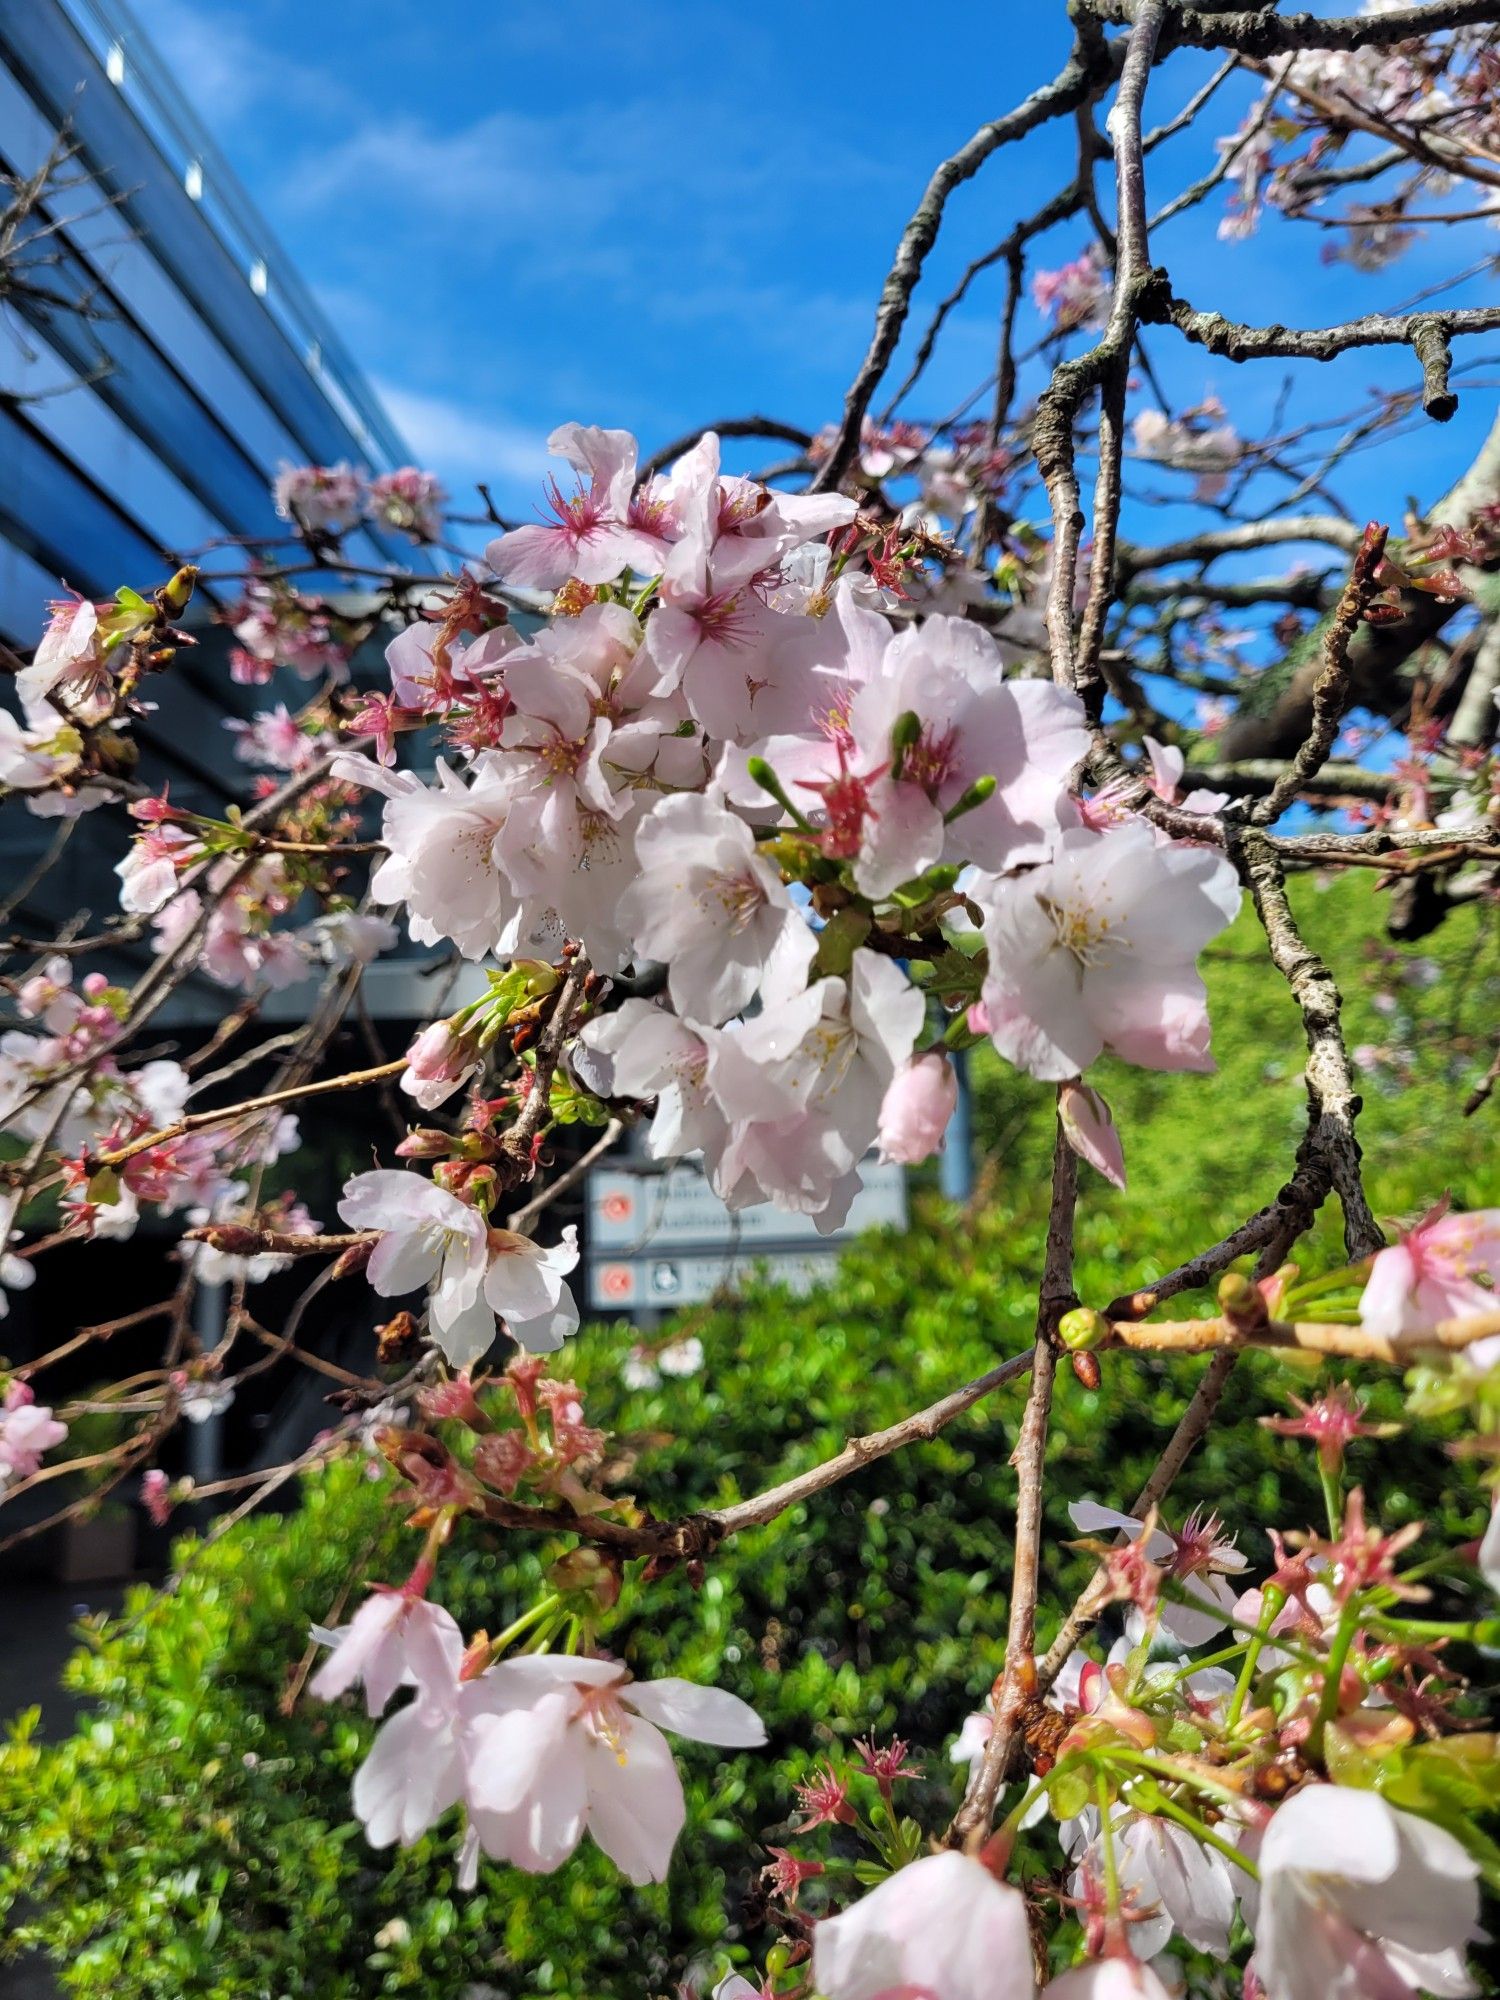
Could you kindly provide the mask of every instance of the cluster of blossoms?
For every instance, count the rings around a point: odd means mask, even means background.
[[[466,1822],[459,1867],[460,1884],[472,1887],[480,1853],[536,1873],[560,1867],[587,1831],[633,1882],[663,1881],[685,1816],[682,1787],[661,1727],[698,1742],[729,1748],[753,1748],[766,1740],[759,1717],[735,1695],[673,1679],[636,1683],[624,1664],[593,1651],[588,1636],[620,1596],[620,1568],[580,1548],[551,1565],[548,1591],[495,1638],[481,1632],[467,1643],[453,1619],[427,1596],[451,1521],[459,1511],[484,1512],[489,1495],[509,1502],[561,1499],[591,1513],[631,1511],[586,1484],[603,1451],[605,1434],[587,1424],[577,1386],[547,1377],[541,1360],[519,1355],[504,1372],[498,1398],[464,1374],[423,1391],[418,1404],[428,1429],[383,1431],[379,1448],[405,1477],[416,1520],[432,1523],[425,1552],[401,1590],[375,1590],[342,1633],[316,1632],[334,1648],[310,1685],[313,1696],[331,1701],[361,1683],[371,1716],[382,1715],[401,1686],[414,1688],[414,1700],[384,1721],[355,1777],[352,1803],[372,1845],[411,1844],[460,1803]],[[549,1650],[561,1638],[571,1650]]]
[[[999,497],[1014,469],[1013,456],[980,424],[955,425],[939,434],[922,425],[904,420],[881,426],[866,418],[855,463],[856,474],[872,489],[893,485],[898,506],[897,528],[889,534],[884,552],[887,559],[903,540],[900,530],[919,530],[935,536],[953,533],[987,503]],[[816,466],[827,457],[837,433],[829,427],[814,436],[807,457]],[[920,572],[896,593],[901,596],[932,595],[932,580]],[[879,579],[883,571],[879,552],[871,551],[868,563],[870,576]],[[888,585],[896,579],[888,561],[885,574]],[[904,495],[914,483],[917,497],[907,500]]]
[[[566,1056],[574,1083],[602,1101],[656,1100],[647,1149],[659,1159],[696,1151],[731,1209],[768,1200],[830,1228],[842,1223],[872,1143],[909,1162],[936,1148],[953,1098],[948,1048],[983,1034],[1031,1075],[1070,1084],[1106,1050],[1153,1068],[1208,1068],[1208,1020],[1196,953],[1236,912],[1234,871],[1208,848],[1171,843],[1113,802],[1078,802],[1067,786],[1090,745],[1080,703],[1047,680],[1007,677],[999,647],[981,628],[937,613],[895,622],[845,498],[792,498],[723,472],[711,433],[664,477],[638,483],[632,437],[568,425],[552,444],[584,477],[574,492],[551,488],[547,521],[499,536],[486,554],[504,582],[554,594],[552,621],[532,639],[494,622],[466,641],[454,626],[414,625],[391,647],[391,725],[436,720],[456,757],[439,760],[436,783],[353,752],[336,760],[336,775],[383,793],[383,860],[371,884],[421,942],[449,941],[473,959],[577,942],[597,982],[649,973],[658,997],[588,995],[588,1016]],[[573,1322],[560,1285],[574,1251],[543,1252],[488,1222],[505,1177],[462,1158],[431,1181],[394,1171],[355,1177],[341,1212],[354,1227],[386,1232],[369,1275],[389,1295],[430,1283],[434,1329],[453,1360],[472,1361],[489,1346],[496,1312],[524,1345],[552,1344]],[[501,1027],[493,1009],[427,1032],[410,1057],[428,1105],[459,1089]]]
[[[1081,254],[1058,268],[1039,270],[1032,280],[1032,296],[1037,309],[1058,334],[1081,330],[1099,330],[1107,321],[1113,275],[1097,243],[1090,243]]]
[[[1023,1728],[1030,1778],[983,1854],[922,1854],[920,1830],[894,1808],[893,1785],[916,1775],[904,1744],[864,1746],[853,1774],[826,1762],[799,1791],[794,1833],[832,1835],[826,1859],[775,1849],[766,1875],[788,1915],[774,1969],[807,1964],[822,2000],[866,2000],[899,1990],[958,2000],[1037,1992],[1031,1918],[1038,1897],[1076,1915],[1087,1959],[1045,1988],[1049,1994],[1161,1999],[1182,1989],[1172,1940],[1222,1962],[1249,1943],[1246,1991],[1262,2000],[1324,2000],[1327,1995],[1473,1994],[1463,1947],[1479,1937],[1479,1861],[1454,1833],[1493,1741],[1465,1735],[1458,1678],[1444,1671],[1427,1627],[1405,1615],[1425,1593],[1399,1573],[1415,1526],[1387,1536],[1367,1524],[1357,1488],[1325,1537],[1272,1535],[1278,1566],[1259,1585],[1243,1589],[1245,1560],[1214,1521],[1191,1519],[1177,1532],[1086,1502],[1071,1509],[1077,1527],[1130,1536],[1126,1543],[1085,1542],[1106,1558],[1110,1594],[1127,1608],[1125,1632],[1102,1661],[1075,1651]],[[1348,1442],[1380,1432],[1338,1391],[1277,1427],[1316,1442],[1326,1477],[1336,1490]],[[1025,1893],[1005,1879],[1020,1842],[1034,1858],[1049,1841],[1064,1858],[1065,1889],[1034,1873]],[[952,1748],[954,1762],[978,1770],[996,1724],[989,1708],[972,1716]],[[808,1925],[801,1899],[810,1883],[835,1911]],[[887,1876],[852,1904],[842,1880],[865,1882]]]
[[[138,800],[128,809],[143,829],[116,868],[122,909],[132,916],[153,918],[153,942],[160,953],[196,947],[200,968],[217,983],[246,991],[277,990],[300,983],[319,965],[366,964],[396,943],[396,931],[387,918],[354,909],[338,888],[344,872],[337,849],[358,826],[350,787],[327,778],[307,786],[280,820],[286,851],[265,850],[235,820],[218,821],[174,807],[165,795]],[[317,737],[280,707],[238,727],[237,752],[244,761],[274,762],[294,773],[307,770]],[[309,892],[323,905],[318,914],[290,925],[279,920],[299,913]]]
[[[1207,396],[1199,405],[1172,419],[1160,410],[1143,410],[1132,420],[1132,444],[1137,454],[1148,461],[1195,475],[1193,497],[1201,502],[1219,499],[1228,484],[1229,474],[1243,461],[1245,445],[1226,417],[1225,409],[1216,397]]]
[[[64,1159],[70,1185],[63,1204],[68,1221],[88,1234],[118,1240],[134,1233],[143,1201],[165,1213],[200,1210],[216,1213],[235,1211],[245,1188],[234,1177],[247,1168],[269,1165],[299,1146],[298,1120],[286,1115],[207,1128],[134,1152],[116,1174],[97,1175],[90,1156],[174,1124],[187,1107],[192,1081],[180,1062],[162,1057],[126,1069],[116,1048],[129,1029],[129,994],[97,973],[74,985],[72,961],[58,955],[21,982],[15,993],[16,1011],[29,1026],[0,1034],[0,1128],[31,1142],[46,1134]],[[0,1258],[0,1287],[30,1282],[30,1266],[13,1257]]]
[[[1257,1581],[1217,1520],[1193,1516],[1176,1528],[1085,1501],[1070,1510],[1124,1615],[1124,1632],[1101,1659],[1077,1650],[1023,1718],[1025,1777],[983,1853],[936,1852],[898,1802],[900,1787],[924,1774],[906,1742],[858,1741],[852,1768],[828,1757],[798,1786],[789,1847],[772,1843],[764,1873],[778,1942],[759,1986],[733,1974],[714,1985],[716,1999],[884,2000],[897,1993],[966,2000],[1038,1993],[1035,1920],[1048,1903],[1074,1922],[1083,1959],[1044,1988],[1065,2000],[1165,2000],[1182,1989],[1174,1940],[1220,1963],[1249,1950],[1246,1992],[1262,2000],[1473,1994],[1464,1947],[1479,1938],[1479,1859],[1459,1835],[1487,1789],[1492,1746],[1461,1678],[1444,1665],[1445,1629],[1412,1615],[1428,1592],[1404,1567],[1419,1525],[1386,1532],[1368,1521],[1360,1489],[1343,1492],[1344,1457],[1356,1440],[1388,1434],[1340,1387],[1273,1427],[1314,1444],[1330,1503],[1327,1534],[1271,1533],[1275,1565]],[[460,1809],[459,1886],[475,1887],[481,1855],[535,1873],[559,1868],[587,1831],[633,1883],[664,1881],[686,1817],[681,1782],[662,1730],[732,1752],[760,1747],[766,1734],[754,1711],[731,1693],[674,1679],[638,1682],[593,1637],[620,1597],[619,1565],[584,1547],[553,1564],[545,1593],[495,1637],[465,1634],[429,1596],[452,1516],[485,1509],[483,1493],[565,1496],[589,1509],[603,1501],[578,1478],[603,1450],[573,1388],[521,1357],[505,1371],[506,1411],[465,1375],[422,1392],[422,1413],[447,1435],[387,1433],[382,1449],[407,1476],[428,1546],[403,1587],[375,1589],[342,1632],[315,1631],[333,1649],[310,1688],[329,1702],[362,1685],[371,1717],[385,1717],[353,1781],[353,1807],[372,1846],[409,1845]],[[1480,1216],[1462,1230],[1430,1218],[1369,1271],[1363,1305],[1370,1324],[1393,1311],[1451,1315],[1500,1264],[1500,1217]],[[950,1752],[956,1765],[978,1770],[997,1724],[990,1705],[971,1717]],[[1471,1352],[1465,1367],[1485,1380],[1484,1355]],[[1485,1564],[1500,1585],[1500,1545]]]
[[[1405,252],[1421,231],[1407,216],[1420,198],[1446,195],[1470,160],[1489,161],[1500,141],[1494,98],[1500,67],[1487,28],[1461,26],[1442,36],[1346,49],[1302,49],[1280,66],[1260,100],[1249,109],[1239,133],[1219,141],[1220,152],[1228,155],[1230,198],[1218,232],[1227,240],[1250,236],[1268,207],[1292,218],[1313,213],[1321,221],[1338,221],[1340,239],[1324,247],[1324,259],[1348,261],[1362,271],[1377,271]],[[1332,163],[1360,133],[1389,135],[1403,142],[1394,156],[1403,174],[1381,201],[1351,202],[1333,219],[1322,208],[1343,177]],[[1398,0],[1364,0],[1365,15],[1390,12]]]
[[[334,615],[320,599],[297,590],[281,579],[256,577],[247,586],[243,600],[229,617],[237,644],[229,656],[232,679],[243,684],[260,685],[270,682],[278,667],[286,667],[303,680],[327,679],[338,683],[346,680],[357,633]]]
[[[15,676],[21,716],[0,706],[0,791],[22,794],[29,810],[40,817],[76,818],[116,796],[116,781],[132,770],[136,751],[123,732],[122,668],[134,679],[142,669],[136,653],[161,633],[163,609],[180,612],[192,587],[181,575],[161,594],[164,604],[152,603],[123,587],[114,602],[98,604],[77,597],[56,602],[32,662]]]
[[[329,467],[314,465],[282,466],[273,488],[278,513],[309,535],[336,538],[364,519],[406,534],[419,543],[441,539],[444,509],[449,497],[434,474],[409,465],[371,478],[344,463]]]
[[[373,1846],[410,1845],[460,1803],[467,1819],[457,1877],[461,1887],[474,1887],[480,1854],[532,1872],[551,1872],[570,1856],[586,1832],[637,1885],[664,1880],[686,1813],[682,1784],[662,1729],[698,1742],[739,1749],[763,1744],[766,1732],[752,1709],[733,1694],[673,1678],[634,1682],[624,1663],[597,1655],[530,1650],[498,1658],[504,1646],[481,1635],[468,1646],[452,1617],[410,1587],[371,1595],[342,1633],[330,1635],[335,1649],[310,1685],[313,1695],[330,1700],[360,1682],[372,1716],[383,1713],[397,1689],[410,1684],[415,1698],[385,1721],[354,1781],[353,1806]],[[540,1621],[526,1621],[534,1639]]]

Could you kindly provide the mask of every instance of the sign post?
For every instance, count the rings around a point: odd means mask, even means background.
[[[843,1226],[822,1236],[811,1219],[763,1205],[733,1213],[717,1198],[698,1164],[682,1161],[665,1170],[651,1165],[617,1164],[591,1172],[587,1185],[588,1225],[587,1256],[588,1301],[591,1309],[642,1315],[701,1303],[759,1271],[802,1292],[834,1276],[838,1251],[869,1228],[908,1226],[904,1169],[870,1160],[861,1169],[861,1186]]]

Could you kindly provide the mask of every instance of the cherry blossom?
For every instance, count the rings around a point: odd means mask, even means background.
[[[1119,1889],[1130,1897],[1132,1947],[1144,1957],[1155,1956],[1175,1933],[1219,1960],[1227,1957],[1236,1904],[1238,1872],[1221,1852],[1207,1846],[1174,1821],[1119,1805],[1112,1809],[1108,1832]],[[1078,1869],[1071,1892],[1079,1896],[1085,1872],[1102,1880],[1106,1866],[1101,1853],[1104,1837],[1098,1812],[1090,1806],[1073,1826],[1071,1846]]]
[[[504,1229],[490,1228],[487,1239],[488,1265],[482,1288],[485,1304],[504,1319],[507,1329],[518,1344],[532,1352],[554,1352],[578,1326],[578,1310],[564,1279],[579,1264],[576,1227],[568,1224],[558,1245],[545,1250],[529,1238]],[[445,1350],[454,1366],[467,1366],[489,1347],[494,1332],[464,1321],[467,1342],[455,1325]],[[483,1345],[470,1345],[481,1338]]]
[[[614,1011],[584,1025],[574,1065],[586,1083],[604,1095],[656,1100],[656,1110],[646,1136],[647,1151],[654,1158],[674,1158],[700,1151],[717,1162],[728,1140],[728,1121],[708,1085],[709,1048],[717,1039],[714,1030],[693,1027],[667,1010],[644,1000],[627,999]]]
[[[514,774],[490,756],[477,760],[470,784],[439,759],[436,788],[405,775],[388,789],[381,834],[389,853],[372,877],[372,892],[382,903],[405,904],[409,931],[420,943],[451,939],[466,957],[477,958],[496,947],[517,916],[516,898],[496,859],[497,846],[514,798]]]
[[[36,1402],[33,1391],[25,1383],[13,1380],[7,1387],[0,1408],[0,1491],[10,1482],[31,1477],[39,1468],[43,1454],[66,1439],[69,1426],[53,1417],[52,1409]],[[0,1279],[13,1285],[13,1281],[0,1272]],[[0,1258],[6,1265],[19,1260]]]
[[[376,1590],[364,1601],[309,1684],[310,1693],[318,1700],[333,1701],[357,1683],[363,1686],[370,1716],[381,1715],[400,1686],[411,1683],[418,1689],[418,1705],[441,1703],[456,1682],[464,1647],[462,1632],[447,1610],[408,1590]]]
[[[331,467],[283,464],[274,483],[274,497],[279,515],[316,533],[340,534],[353,524],[364,509],[366,493],[364,478],[344,461]]]
[[[7,1246],[12,1239],[20,1198],[18,1190],[0,1195],[0,1318],[4,1318],[9,1312],[8,1293],[27,1289],[35,1282],[35,1269],[30,1261],[11,1252]]]
[[[980,1862],[958,1852],[925,1856],[901,1869],[840,1914],[815,1926],[813,1968],[817,1991],[828,2000],[892,2000],[892,1995],[938,1995],[943,2000],[1031,2000],[1035,1992],[1025,1901],[1018,1890],[997,1880]]]
[[[488,1696],[502,1711],[476,1720],[467,1788],[472,1828],[483,1851],[532,1872],[550,1871],[568,1857],[586,1829],[628,1878],[638,1884],[664,1880],[686,1813],[681,1783],[661,1729],[726,1748],[753,1748],[765,1742],[765,1729],[750,1706],[724,1691],[672,1678],[636,1683],[618,1661],[546,1654],[504,1659],[485,1676]]]
[[[397,1296],[430,1286],[430,1307],[435,1334],[441,1346],[451,1339],[456,1351],[466,1357],[475,1337],[475,1320],[490,1327],[480,1352],[490,1345],[494,1333],[492,1318],[479,1297],[488,1269],[487,1231],[480,1213],[444,1189],[416,1173],[384,1169],[356,1175],[345,1183],[338,1214],[354,1228],[382,1231],[365,1271],[371,1286],[383,1296]]]
[[[790,980],[804,972],[816,949],[815,937],[771,866],[757,854],[752,830],[736,816],[701,795],[684,794],[664,800],[641,824],[636,836],[637,876],[624,898],[622,917],[642,953],[668,964],[668,987],[674,1006],[686,1018],[716,1026],[748,1005],[768,975]]]
[[[1147,826],[1129,823],[1100,834],[1082,827],[1061,834],[1051,860],[1019,877],[986,877],[973,891],[984,913],[989,969],[982,993],[991,1036],[1002,1056],[1041,1079],[1073,1080],[1107,1049],[1129,1061],[1156,1069],[1211,1069],[1205,987],[1196,969],[1197,952],[1237,914],[1241,890],[1226,860],[1200,847],[1158,847]]]
[[[960,619],[936,616],[904,629],[891,643],[880,672],[855,695],[848,716],[855,768],[890,770],[872,786],[869,813],[854,873],[859,886],[870,896],[883,896],[940,859],[965,860],[991,871],[1045,858],[1050,839],[1072,818],[1063,796],[1066,779],[1090,747],[1080,701],[1047,681],[1003,680],[999,650],[988,633]],[[947,818],[980,780],[994,783],[994,792],[950,823]],[[897,732],[915,718],[914,738],[897,746]]]
[[[368,500],[371,516],[377,522],[410,535],[413,540],[430,542],[441,538],[442,516],[448,497],[436,475],[413,466],[406,466],[378,476],[369,483]]]
[[[1157,1566],[1194,1602],[1187,1604],[1164,1600],[1160,1607],[1160,1626],[1186,1646],[1198,1646],[1224,1628],[1235,1614],[1235,1594],[1222,1579],[1246,1568],[1246,1559],[1222,1533],[1217,1519],[1192,1516],[1177,1533],[1158,1526],[1145,1535],[1146,1524],[1133,1516],[1088,1500],[1070,1503],[1069,1514],[1074,1526],[1087,1535],[1114,1529],[1138,1538],[1144,1535],[1143,1554],[1146,1561]]]
[[[1496,1312],[1496,1292],[1476,1281],[1483,1276],[1493,1282],[1500,1277],[1500,1209],[1453,1214],[1444,1199],[1392,1245],[1376,1254],[1358,1306],[1367,1331],[1390,1339],[1418,1336],[1442,1321]]]
[[[431,1109],[445,1102],[479,1066],[481,1058],[476,1036],[456,1034],[453,1022],[441,1019],[421,1030],[408,1049],[406,1066],[401,1077],[401,1089],[425,1109]]]
[[[1097,245],[1091,243],[1080,256],[1055,269],[1037,271],[1032,281],[1032,297],[1039,312],[1049,319],[1058,332],[1102,327],[1107,316],[1112,279]]]
[[[1258,1898],[1248,1884],[1242,1892],[1255,1938],[1253,1967],[1268,2000],[1328,2000],[1329,1995],[1405,1995],[1419,1989],[1444,1996],[1476,1993],[1463,1964],[1463,1945],[1477,1933],[1478,1865],[1449,1832],[1411,1813],[1395,1809],[1374,1792],[1313,1783],[1278,1808],[1256,1854],[1260,1880]]]
[[[815,1215],[824,1229],[840,1222],[858,1184],[856,1166],[876,1137],[884,1097],[921,1029],[926,1006],[921,995],[889,959],[862,947],[853,953],[849,976],[824,978],[791,998],[771,993],[762,1012],[737,1034],[718,1037],[709,1055],[709,1084],[730,1119],[731,1132],[719,1169],[720,1192],[731,1206],[768,1197],[795,1211]]]
[[[509,530],[488,544],[485,557],[495,574],[514,584],[553,591],[572,577],[589,586],[610,582],[628,567],[650,575],[657,567],[655,546],[627,521],[637,456],[636,440],[629,433],[568,423],[555,430],[548,439],[548,450],[588,476],[589,486],[566,496],[556,481],[549,482],[548,504],[552,522]]]

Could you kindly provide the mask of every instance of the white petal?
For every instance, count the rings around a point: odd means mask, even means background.
[[[728,1748],[758,1747],[766,1742],[766,1731],[760,1717],[746,1702],[726,1691],[671,1676],[647,1682],[631,1682],[622,1692],[621,1699],[636,1712],[664,1728],[695,1741]]]

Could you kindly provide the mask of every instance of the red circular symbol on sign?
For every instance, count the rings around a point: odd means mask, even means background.
[[[614,1193],[605,1197],[601,1204],[602,1217],[610,1221],[621,1221],[627,1219],[633,1211],[633,1202],[631,1196],[625,1193]]]
[[[627,1266],[616,1266],[605,1269],[601,1278],[601,1287],[606,1296],[619,1298],[628,1297],[633,1289],[632,1273]]]

